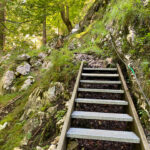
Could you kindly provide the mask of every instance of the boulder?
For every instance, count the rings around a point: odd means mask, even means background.
[[[22,61],[28,61],[30,58],[30,56],[26,54],[21,54],[23,55],[19,55],[17,58],[17,60]]]
[[[35,81],[33,77],[32,76],[28,76],[27,78],[28,79],[24,81],[24,83],[21,88],[20,91],[27,90],[34,82]]]
[[[16,74],[26,75],[30,72],[31,68],[30,64],[29,64],[26,62],[22,63],[24,64],[18,66],[16,69]]]
[[[9,70],[9,71],[6,72],[2,80],[2,85],[3,89],[8,90],[10,90],[12,84],[15,78],[15,73],[14,72]]]
[[[40,59],[44,60],[47,55],[48,54],[43,53],[42,51],[38,56]]]
[[[59,82],[57,82],[53,84],[54,85],[47,90],[49,91],[44,92],[43,95],[45,99],[49,100],[49,102],[51,102],[55,101],[57,96],[61,94],[64,90],[63,84]]]

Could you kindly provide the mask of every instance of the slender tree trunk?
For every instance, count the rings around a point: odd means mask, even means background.
[[[46,15],[43,22],[43,45],[45,46],[47,42],[47,38],[46,25]]]
[[[62,5],[64,6],[62,6],[61,15],[62,19],[67,28],[70,33],[72,29],[72,27],[73,29],[72,24],[69,17],[69,7],[67,6]]]
[[[5,1],[1,1],[3,2],[0,2],[0,52],[1,54],[4,49],[5,43],[5,24],[4,26],[5,20]]]

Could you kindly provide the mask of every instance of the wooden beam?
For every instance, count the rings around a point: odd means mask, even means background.
[[[82,61],[78,74],[76,82],[74,88],[70,102],[66,116],[66,118],[62,129],[61,134],[58,145],[57,150],[66,150],[66,138],[67,140],[66,136],[67,132],[70,127],[71,117],[71,115],[74,109],[75,100],[77,97],[77,93],[80,81],[82,71],[84,62]]]
[[[127,101],[129,102],[129,111],[130,115],[134,118],[133,125],[133,131],[139,136],[141,140],[139,149],[142,150],[150,150],[147,139],[146,138],[144,131],[141,124],[135,108],[134,104],[132,99],[128,88],[123,75],[120,67],[118,63],[117,66],[120,78],[122,82],[123,87]],[[137,149],[136,150],[139,148],[137,146]]]

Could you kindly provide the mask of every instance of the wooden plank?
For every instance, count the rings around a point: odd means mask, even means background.
[[[84,83],[97,84],[121,84],[121,81],[108,81],[94,80],[80,80],[80,83]]]
[[[119,77],[119,74],[103,74],[89,73],[82,73],[82,76],[89,77],[111,77],[111,78],[115,77]]]
[[[94,112],[83,111],[74,111],[71,116],[73,117],[71,118],[82,119],[86,119],[99,120],[114,121],[119,121],[128,122],[132,122],[133,120],[133,118],[127,114],[111,113]]]
[[[82,98],[78,98],[74,100],[76,101],[74,102],[79,103],[84,103],[95,104],[99,104],[114,105],[128,105],[128,102],[124,100],[115,100],[101,99],[92,99]]]
[[[105,89],[97,89],[83,88],[78,88],[78,91],[81,92],[91,92],[104,93],[112,93],[123,94],[124,92],[124,90],[119,90]]]
[[[66,113],[66,117],[61,133],[60,138],[58,144],[57,150],[66,150],[66,134],[68,129],[70,128],[71,116],[72,113],[74,108],[74,103],[76,102],[74,102],[77,96],[77,92],[79,85],[80,80],[83,67],[84,62],[82,61],[78,74],[74,88],[70,102],[70,104],[68,108],[67,115]]]
[[[118,63],[117,66],[120,78],[122,82],[125,93],[126,99],[128,100],[129,104],[129,112],[130,114],[133,118],[134,119],[133,124],[133,130],[140,138],[141,139],[140,146],[137,146],[136,149],[143,150],[150,150],[145,134],[141,124],[135,108],[134,104],[129,91],[123,75],[120,67]]]
[[[109,141],[119,142],[134,143],[140,143],[140,140],[136,134],[132,132],[126,131],[118,131],[108,130],[92,129],[76,128],[70,128],[68,132],[67,133],[67,137],[71,138],[84,139],[100,140]]]

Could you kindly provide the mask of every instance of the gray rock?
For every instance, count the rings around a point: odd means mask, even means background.
[[[31,68],[30,64],[26,63],[23,64],[17,67],[16,71],[17,73],[22,75],[26,75],[30,72]]]
[[[130,26],[128,27],[129,33],[127,36],[127,40],[130,44],[134,46],[134,43],[136,35],[135,30],[134,31],[133,27]]]
[[[3,89],[8,90],[10,90],[12,84],[15,78],[15,73],[12,71],[7,71],[4,76],[2,80],[2,85]]]
[[[33,77],[32,76],[28,76],[27,78],[28,79],[24,81],[24,83],[21,88],[20,91],[27,90],[34,82],[35,81]]]
[[[76,23],[75,28],[73,28],[71,32],[72,34],[78,31],[79,31],[80,27],[80,26],[81,25],[77,24]]]
[[[26,54],[21,54],[23,55],[19,55],[17,59],[17,60],[24,61],[28,61],[30,58],[30,56]]]
[[[47,90],[49,91],[44,92],[43,95],[45,99],[46,99],[50,102],[51,102],[55,101],[57,96],[63,92],[64,90],[63,84],[59,82],[55,82],[57,83],[53,83],[55,84]]]
[[[48,54],[43,53],[42,51],[38,56],[40,59],[44,60],[47,55]]]
[[[2,63],[4,61],[9,59],[11,55],[12,54],[8,54],[2,57],[1,58],[0,63]]]

